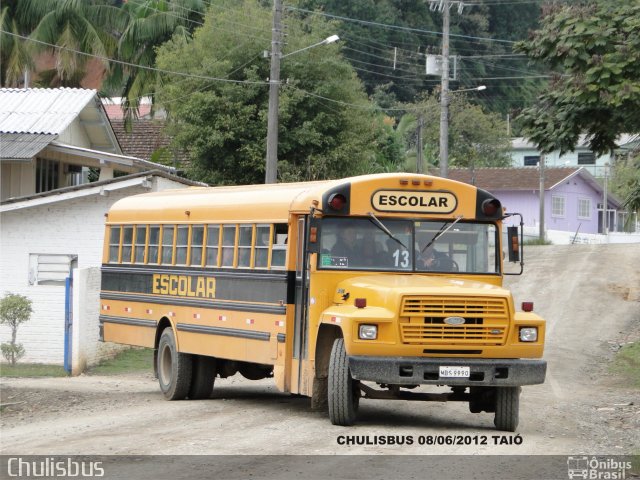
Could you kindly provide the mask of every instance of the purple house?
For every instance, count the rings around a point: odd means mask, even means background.
[[[602,216],[603,188],[587,170],[581,167],[545,168],[544,191],[545,229],[552,230],[592,234],[603,233]],[[523,214],[525,227],[539,227],[540,210],[539,206],[540,172],[535,166],[522,168],[483,168],[472,171],[468,169],[453,169],[449,171],[449,178],[463,182],[473,184],[496,195],[509,212],[517,212]],[[607,195],[608,232],[622,231],[625,213],[621,211],[621,202],[612,195]]]

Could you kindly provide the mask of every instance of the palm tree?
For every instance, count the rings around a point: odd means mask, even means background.
[[[25,48],[32,55],[44,51],[51,52],[55,58],[55,68],[50,71],[38,72],[44,83],[50,85],[77,86],[84,75],[87,62],[92,56],[100,58],[108,70],[108,58],[116,51],[117,41],[115,32],[124,27],[126,18],[121,9],[108,0],[19,0],[13,10],[16,25],[22,25],[29,29],[31,42],[26,44]],[[11,72],[15,72],[18,68],[11,63]]]
[[[0,11],[0,27],[2,31],[0,34],[0,85],[5,86],[18,86],[21,78],[25,71],[30,71],[33,67],[33,61],[24,41],[18,36],[27,36],[31,32],[32,26],[23,22],[22,20],[30,20],[16,17],[17,4],[15,0],[5,0],[4,6]]]
[[[147,95],[153,97],[158,79],[157,72],[151,69],[156,65],[156,48],[176,35],[188,40],[195,28],[201,26],[206,3],[202,0],[130,0],[122,7],[127,16],[126,25],[119,36],[117,48],[117,58],[124,63],[114,63],[104,88],[112,92],[119,91],[123,99],[122,105],[125,111],[125,123],[129,125],[133,118],[137,116],[140,100]],[[132,65],[137,65],[150,68],[138,68]]]

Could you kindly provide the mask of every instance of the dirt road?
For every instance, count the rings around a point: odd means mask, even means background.
[[[249,382],[240,378],[217,380],[214,398],[202,401],[165,402],[151,373],[142,375],[37,379],[2,379],[2,402],[24,402],[4,410],[0,421],[2,454],[353,454],[562,454],[627,454],[640,451],[640,392],[611,378],[606,365],[620,345],[640,338],[640,245],[528,247],[524,275],[508,279],[518,305],[522,301],[535,301],[535,311],[548,320],[546,355],[549,364],[547,381],[542,385],[523,388],[519,429],[521,445],[496,444],[492,436],[499,435],[498,443],[513,442],[515,436],[494,431],[492,414],[470,414],[466,404],[363,401],[358,426],[347,428],[332,426],[324,413],[309,410],[309,399],[278,393],[270,381]],[[470,445],[420,445],[421,440],[440,435],[461,435],[469,438]],[[403,445],[380,444],[380,438],[390,436]],[[344,445],[347,436],[355,443],[369,442],[361,445]],[[477,445],[486,437],[487,445]]]

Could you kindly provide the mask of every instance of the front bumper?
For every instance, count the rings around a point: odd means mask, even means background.
[[[370,381],[383,384],[400,385],[418,385],[423,384],[473,386],[515,386],[539,384],[544,382],[546,371],[546,361],[538,359],[489,359],[467,358],[433,358],[349,356],[348,361],[352,377],[357,380]],[[470,378],[439,378],[439,366],[463,366],[470,367]]]

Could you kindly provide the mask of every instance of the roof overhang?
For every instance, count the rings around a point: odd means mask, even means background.
[[[0,204],[0,213],[13,211],[72,200],[79,198],[99,195],[100,196],[108,196],[111,192],[136,187],[142,187],[151,190],[153,177],[161,177],[189,186],[206,186],[206,184],[189,180],[174,176],[162,171],[150,171],[112,179],[59,189],[23,197],[10,199],[6,200]]]
[[[80,147],[61,143],[53,141],[47,147],[47,156],[53,159],[59,160],[71,163],[80,163],[83,165],[101,168],[106,167],[127,172],[138,172],[141,170],[160,170],[169,173],[175,173],[175,168],[133,157]]]

